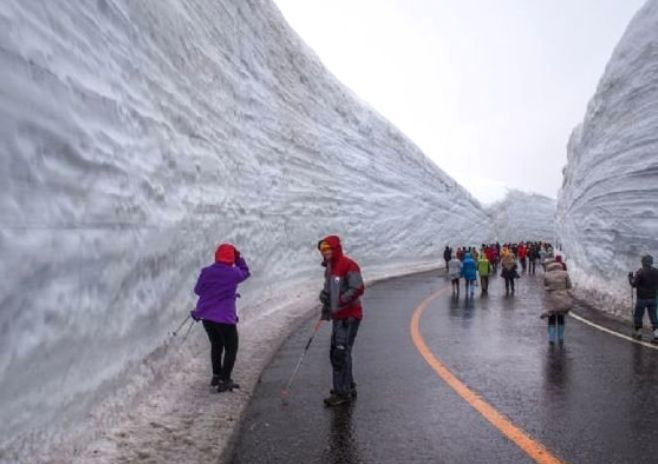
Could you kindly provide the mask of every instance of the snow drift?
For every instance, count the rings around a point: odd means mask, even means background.
[[[559,235],[571,263],[570,271],[577,286],[602,309],[614,313],[630,316],[630,293],[625,274],[640,267],[640,256],[648,252],[656,256],[658,246],[658,1],[650,0],[635,16],[615,50],[588,108],[583,123],[573,131],[568,147],[568,161],[558,202],[558,221]]]
[[[136,1],[122,0],[24,2],[7,0],[0,3],[0,347],[0,452],[20,458],[51,444],[94,433],[94,423],[109,418],[98,406],[120,385],[140,382],[126,375],[161,347],[164,339],[195,302],[191,291],[200,267],[209,263],[218,241],[234,241],[248,261],[254,275],[242,289],[242,321],[316,291],[321,276],[315,244],[326,233],[341,233],[347,253],[358,259],[367,278],[439,263],[446,242],[479,243],[492,237],[488,218],[476,200],[431,162],[407,138],[340,84],[291,30],[271,2],[235,0]]]
[[[496,240],[502,242],[507,241],[516,242],[529,240],[554,242],[555,234],[555,224],[556,200],[547,197],[542,195],[523,192],[516,190],[511,190],[506,195],[504,199],[487,207],[487,211],[491,218]]]

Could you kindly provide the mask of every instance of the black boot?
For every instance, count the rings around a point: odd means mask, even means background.
[[[218,375],[213,375],[210,385],[211,387],[215,387],[219,385],[220,381],[220,376]]]
[[[239,384],[235,383],[232,379],[230,379],[226,381],[220,380],[218,385],[217,388],[217,392],[233,391],[233,389],[238,389],[240,388]]]

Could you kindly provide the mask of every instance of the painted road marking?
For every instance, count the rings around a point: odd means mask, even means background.
[[[548,449],[520,428],[516,426],[508,419],[457,378],[431,351],[420,334],[419,323],[421,316],[432,301],[447,291],[451,287],[446,287],[427,297],[414,311],[410,325],[411,337],[416,347],[425,360],[442,379],[471,406],[476,410],[505,436],[513,442],[539,464],[559,464],[564,463],[552,454]]]
[[[581,322],[599,330],[607,333],[622,339],[635,343],[651,349],[658,350],[658,346],[654,345],[650,343],[639,340],[634,339],[631,337],[609,329],[599,325],[573,313],[573,312],[567,313],[573,318]]]

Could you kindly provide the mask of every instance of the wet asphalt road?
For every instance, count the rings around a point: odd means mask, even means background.
[[[420,355],[410,336],[410,321],[415,308],[431,294],[450,284],[436,271],[382,282],[368,288],[364,300],[365,316],[355,344],[355,374],[359,395],[350,407],[325,408],[322,401],[331,387],[331,370],[328,358],[330,328],[327,323],[317,334],[293,383],[287,407],[279,397],[308,339],[314,320],[308,322],[287,341],[264,374],[250,404],[233,457],[233,463],[525,463],[534,461],[462,399],[430,367]],[[459,379],[558,458],[570,463],[658,463],[658,352],[612,336],[568,318],[565,345],[552,347],[547,343],[546,322],[538,318],[543,306],[542,272],[538,271],[536,277],[524,275],[517,283],[516,296],[505,297],[502,279],[492,279],[488,298],[479,297],[479,287],[473,300],[455,299],[448,292],[435,299],[420,318],[420,331],[430,349]]]

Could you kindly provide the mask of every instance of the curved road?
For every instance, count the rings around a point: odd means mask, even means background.
[[[568,317],[565,346],[548,346],[545,321],[538,318],[543,306],[542,272],[534,276],[522,275],[514,297],[505,297],[502,279],[492,279],[489,297],[468,300],[452,298],[447,280],[437,272],[419,274],[378,283],[368,288],[364,300],[365,317],[355,344],[355,374],[359,395],[350,407],[324,408],[322,401],[332,384],[328,355],[330,326],[325,325],[316,336],[295,379],[287,405],[282,404],[280,394],[304,348],[314,321],[309,321],[287,341],[262,376],[248,410],[232,460],[234,464],[259,463],[526,463],[538,462],[603,463],[658,463],[658,351],[612,336]],[[432,359],[462,383],[453,388],[441,378]],[[479,403],[480,411],[467,402],[469,393],[471,402]],[[487,420],[481,410],[496,416]],[[414,334],[414,314],[418,331]]]

